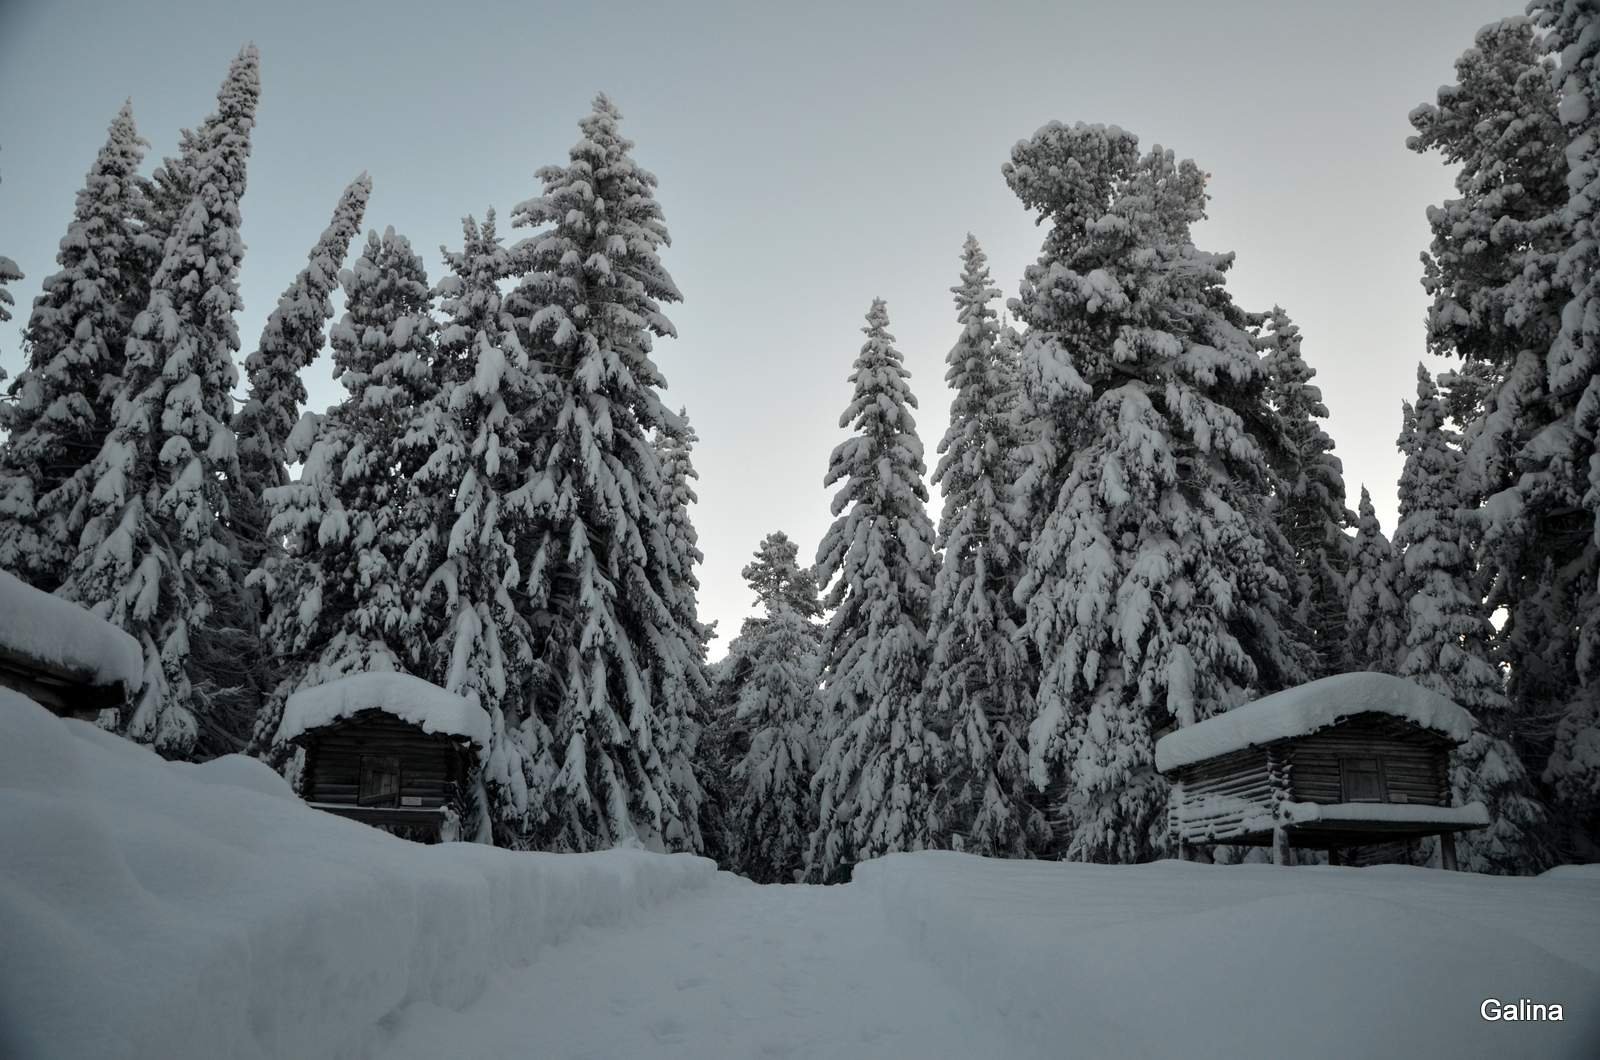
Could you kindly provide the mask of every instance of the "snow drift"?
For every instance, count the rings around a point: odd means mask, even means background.
[[[1400,867],[1366,869],[1256,865],[1218,866],[1169,861],[1139,866],[990,861],[948,853],[900,854],[856,867],[855,885],[873,890],[897,933],[922,957],[939,963],[973,1001],[1001,1009],[1019,1050],[1043,1056],[1224,1058],[1364,1056],[1486,1058],[1513,1056],[1593,1058],[1600,1049],[1600,866],[1568,867],[1534,878],[1508,878]],[[1563,1004],[1562,1023],[1487,1022],[1479,1011],[1486,998]]]
[[[417,1001],[457,1010],[473,1002],[489,982],[579,926],[625,919],[681,890],[700,886],[716,872],[707,859],[626,851],[581,855],[517,853],[464,844],[421,847],[304,806],[266,765],[235,756],[198,766],[166,763],[148,750],[81,722],[61,720],[15,692],[0,688],[0,1042],[0,1056],[38,1058],[360,1056],[379,1038],[381,1024]]]

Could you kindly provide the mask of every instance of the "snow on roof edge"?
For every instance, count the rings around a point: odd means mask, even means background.
[[[297,691],[287,699],[276,739],[284,743],[305,733],[349,718],[365,710],[378,709],[422,728],[426,732],[466,738],[486,753],[490,742],[489,716],[473,702],[413,675],[389,671],[357,673]]]
[[[5,570],[0,570],[0,650],[59,670],[98,685],[122,684],[130,694],[142,687],[144,680],[144,660],[141,646],[130,634],[73,602],[35,588]]]
[[[1269,695],[1163,737],[1155,744],[1156,770],[1162,773],[1227,753],[1284,739],[1308,735],[1356,714],[1372,712],[1396,716],[1444,736],[1458,744],[1468,740],[1475,726],[1469,713],[1445,697],[1408,680],[1382,673],[1358,672],[1335,675]]]

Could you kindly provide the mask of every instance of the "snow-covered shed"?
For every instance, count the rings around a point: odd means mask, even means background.
[[[409,837],[431,842],[456,838],[476,814],[472,790],[490,742],[488,715],[474,703],[419,678],[402,673],[378,672],[351,675],[293,693],[286,703],[277,738],[305,749],[300,792],[311,806]]]
[[[1348,673],[1325,678],[1263,698],[1165,736],[1156,743],[1156,769],[1170,779],[1169,824],[1184,856],[1190,846],[1217,843],[1272,846],[1275,862],[1291,863],[1293,847],[1328,850],[1331,861],[1350,848],[1438,834],[1442,868],[1456,868],[1453,833],[1489,823],[1483,805],[1450,806],[1449,754],[1472,735],[1474,721],[1467,712],[1444,697],[1407,680],[1381,673]]]
[[[122,708],[143,683],[143,656],[138,642],[125,632],[70,601],[33,588],[6,571],[0,570],[0,686],[12,688],[57,714],[93,720],[102,710]]]

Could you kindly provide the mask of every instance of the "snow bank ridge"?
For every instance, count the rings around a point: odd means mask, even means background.
[[[388,1020],[413,1003],[464,1009],[491,982],[582,925],[629,920],[679,891],[704,885],[716,872],[708,859],[622,850],[582,855],[517,853],[465,843],[423,847],[306,807],[264,764],[235,755],[201,765],[167,763],[148,750],[81,722],[59,719],[19,694],[0,688],[0,1034],[0,1055],[36,1058],[311,1058],[382,1056]]]

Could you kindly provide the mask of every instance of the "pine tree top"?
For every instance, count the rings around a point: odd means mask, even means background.
[[[813,570],[798,563],[798,546],[781,530],[766,535],[755,552],[753,561],[742,568],[741,575],[756,595],[755,604],[766,608],[770,616],[778,608],[788,608],[807,618],[821,617],[822,611]]]
[[[834,449],[823,485],[830,486],[848,475],[863,475],[873,479],[882,477],[876,463],[887,455],[895,477],[918,501],[927,502],[922,447],[910,409],[918,407],[907,381],[911,373],[904,368],[904,356],[894,347],[894,336],[887,331],[889,320],[884,299],[874,299],[862,331],[867,335],[849,377],[854,389],[853,398],[839,419],[840,428],[853,428],[857,433]],[[833,510],[836,516],[855,494],[849,487],[835,498]],[[879,488],[889,488],[886,481]]]
[[[590,301],[614,304],[616,319],[608,322],[637,333],[640,351],[620,351],[640,385],[661,385],[662,381],[648,358],[650,336],[676,336],[676,331],[656,303],[680,301],[682,296],[659,259],[658,249],[671,243],[664,216],[654,196],[657,178],[634,162],[630,153],[634,143],[618,133],[619,111],[604,94],[596,96],[591,113],[579,122],[582,136],[570,150],[568,166],[544,166],[536,174],[544,185],[544,195],[519,203],[512,212],[515,226],[555,226],[520,243],[512,250],[523,271],[533,274],[538,306],[575,308]],[[532,322],[544,340],[561,349],[583,338],[586,347],[597,340],[578,320],[548,310]]]
[[[102,374],[115,374],[114,363],[124,351],[105,347],[106,342],[124,337],[134,314],[145,307],[128,302],[133,277],[125,275],[138,229],[132,220],[143,208],[138,173],[147,144],[137,132],[130,103],[125,102],[108,127],[107,137],[76,196],[73,220],[59,245],[56,260],[61,270],[45,279],[44,291],[36,298],[23,337],[29,352],[29,369],[11,386],[21,412],[40,411],[63,392],[84,394],[106,415],[110,395],[101,393]]]
[[[260,447],[263,458],[281,464],[285,458],[285,446],[308,396],[300,373],[318,357],[324,345],[324,329],[333,314],[331,295],[339,280],[340,266],[359,230],[371,189],[371,178],[363,172],[343,190],[330,222],[309,253],[307,263],[280,297],[264,327],[256,348],[244,360],[250,387],[248,400],[236,418],[235,427],[241,437],[241,448]]]
[[[432,375],[431,340],[435,325],[430,313],[431,291],[422,262],[406,238],[389,226],[381,236],[371,230],[361,256],[340,275],[346,294],[346,313],[330,332],[336,371],[346,389],[370,405],[385,405],[432,392],[437,384]]]

